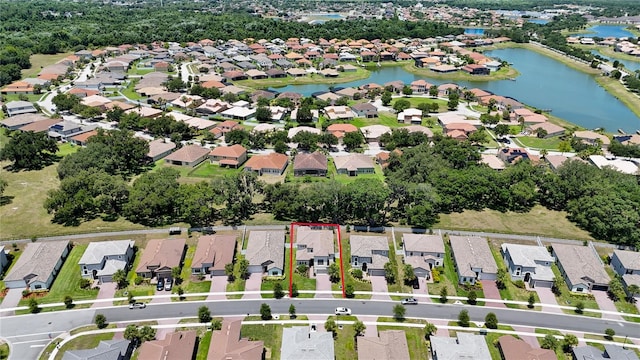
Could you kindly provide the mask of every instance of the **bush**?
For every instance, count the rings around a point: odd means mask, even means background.
[[[141,285],[143,281],[143,278],[139,276],[136,276],[134,279],[134,284],[137,285]]]
[[[524,289],[525,289],[525,284],[523,280],[518,280],[514,282],[514,284],[517,288]]]
[[[73,307],[73,300],[71,296],[67,295],[64,299],[64,303],[66,308],[69,309]]]
[[[218,319],[213,319],[211,325],[211,329],[214,330],[221,330],[222,326],[222,321]]]
[[[39,312],[40,310],[38,303],[34,298],[30,298],[28,303],[29,311],[34,314]]]
[[[614,339],[613,338],[615,335],[615,330],[611,329],[612,328],[608,328],[604,330],[605,336],[605,338],[610,341]]]
[[[285,294],[284,293],[282,283],[279,281],[274,284],[273,293],[273,294],[276,299],[280,299],[283,298]]]
[[[347,283],[345,287],[345,294],[347,298],[352,298],[354,297],[354,293],[355,289],[354,290],[354,285],[350,283]]]
[[[80,281],[80,288],[83,289],[88,289],[91,285],[91,280],[90,280],[86,278],[81,278]]]
[[[361,269],[352,269],[351,274],[353,277],[359,280],[362,280],[363,276],[363,273]]]
[[[299,264],[296,269],[297,273],[298,273],[303,276],[307,277],[308,276],[308,272],[309,268],[306,264]]]
[[[583,302],[581,301],[577,303],[575,308],[575,312],[579,314],[582,314],[584,310],[585,306]]]
[[[440,283],[441,279],[441,273],[439,269],[437,268],[433,268],[431,272],[433,281],[435,283]]]
[[[440,302],[442,303],[446,303],[447,301],[447,299],[448,291],[446,287],[443,287],[440,292]]]
[[[554,350],[558,347],[558,343],[559,343],[555,336],[550,334],[547,334],[543,339],[541,342],[541,348]]]
[[[272,317],[271,310],[269,305],[265,303],[262,303],[260,309],[261,319],[264,320],[270,320]]]
[[[474,290],[470,290],[468,294],[468,303],[472,305],[475,305],[477,301],[477,294]]]
[[[532,291],[529,295],[528,302],[528,307],[533,309],[535,301],[535,296],[533,292]]]
[[[298,288],[296,283],[292,283],[291,288],[291,297],[295,297],[294,298],[299,296],[299,293]]]
[[[212,319],[210,311],[208,307],[206,306],[200,306],[198,310],[198,318],[201,323],[207,323],[211,321]]]
[[[22,297],[24,298],[28,297],[31,293],[30,290],[26,289],[22,291]]]
[[[469,315],[467,310],[461,310],[458,316],[458,325],[464,327],[469,327],[470,323],[470,320]]]
[[[94,321],[98,329],[102,329],[106,328],[107,324],[107,320],[105,315],[101,314],[97,314]]]
[[[486,328],[493,329],[497,329],[498,327],[498,320],[496,315],[492,312],[491,312],[487,314],[485,318],[485,324]]]

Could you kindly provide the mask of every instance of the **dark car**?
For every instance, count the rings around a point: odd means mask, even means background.
[[[164,285],[165,287],[164,281],[163,279],[159,279],[157,285],[157,290],[160,291],[164,290]]]
[[[497,141],[502,143],[509,144],[512,142],[507,138],[498,138]]]

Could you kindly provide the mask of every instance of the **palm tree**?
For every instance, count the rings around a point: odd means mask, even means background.
[[[540,152],[540,154],[542,158],[546,158],[546,157],[548,154],[548,150],[546,149],[541,149]]]

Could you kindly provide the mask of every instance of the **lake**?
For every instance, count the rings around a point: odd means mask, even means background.
[[[552,109],[552,114],[578,125],[591,129],[601,127],[613,132],[620,128],[628,132],[634,132],[640,128],[640,119],[623,104],[597,84],[591,76],[573,69],[555,60],[526,49],[501,49],[485,53],[489,56],[496,57],[514,64],[514,66],[521,74],[516,81],[490,81],[458,82],[459,85],[471,88],[478,87],[503,96],[508,96],[535,107],[543,109]],[[334,85],[338,87],[355,87],[370,83],[382,84],[397,80],[408,83],[421,78],[437,85],[452,81],[434,79],[409,73],[398,67],[384,67],[372,69],[370,78]],[[310,96],[314,93],[329,91],[330,84],[308,84],[306,85],[291,85],[275,89],[280,92],[291,91]]]
[[[546,24],[552,20],[546,19],[526,19],[527,22],[529,22],[543,25]]]
[[[591,50],[592,55],[598,55],[612,62],[615,60],[617,60],[621,63],[628,69],[632,71],[640,70],[640,62],[630,61],[625,59],[621,59],[616,57],[606,56],[601,53],[597,50],[593,49],[595,50]]]
[[[480,28],[465,28],[464,30],[464,34],[467,35],[484,35],[484,29]]]
[[[634,37],[633,34],[626,30],[627,25],[595,25],[585,30],[585,32],[577,34],[578,35],[586,37],[599,37],[603,38],[612,37],[618,38],[627,37]]]

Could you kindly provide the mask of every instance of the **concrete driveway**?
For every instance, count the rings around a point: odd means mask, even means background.
[[[110,283],[104,283],[99,286],[100,289],[96,299],[110,299],[115,297],[117,285],[114,281]],[[94,302],[91,307],[94,308],[108,307],[113,305],[112,300],[111,302],[107,301],[108,302]]]
[[[220,276],[212,276],[211,281],[210,292],[215,293],[226,293],[226,287],[228,282],[227,280],[228,278],[225,274]],[[222,300],[226,299],[226,294],[210,294],[207,298],[207,300]]]
[[[482,288],[483,286],[484,297],[489,299],[493,299],[500,300],[502,299],[496,284],[494,280],[481,280]],[[486,302],[486,307],[504,308],[506,307],[504,303],[500,302]]]
[[[428,296],[428,285],[426,279],[423,277],[418,277],[418,281],[419,287],[418,289],[414,289],[414,293],[419,294],[427,294]],[[427,303],[431,303],[432,301],[430,297],[421,297],[418,299],[420,303],[421,302]]]
[[[6,295],[0,304],[0,309],[4,309],[17,307],[19,302],[22,298],[22,294],[23,288],[15,288],[13,289],[9,289]],[[13,311],[11,312],[1,312],[5,316],[13,315]]]
[[[555,296],[552,291],[551,288],[537,287],[535,290],[542,304],[558,305]],[[557,307],[542,306],[542,311],[546,312],[563,314],[561,309]]]
[[[249,279],[246,280],[245,285],[245,292],[254,291],[260,291],[261,289],[262,273],[254,273],[250,275]],[[242,299],[260,299],[261,297],[260,293],[251,294],[245,293]]]
[[[606,291],[593,290],[592,293],[597,303],[600,310],[617,312],[618,311],[615,306],[614,302],[609,298]],[[622,321],[624,319],[620,315],[612,314],[602,313],[602,318],[605,319],[618,320]]]
[[[372,299],[377,300],[391,300],[388,294],[388,289],[386,280],[384,276],[369,276],[372,286],[372,292],[377,293],[375,292],[384,293],[386,294],[372,294]]]
[[[331,291],[331,283],[330,278],[328,274],[317,274],[316,277],[316,291]],[[330,293],[316,293],[314,298],[333,298],[333,295]]]

